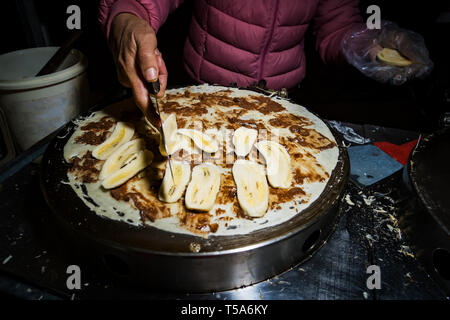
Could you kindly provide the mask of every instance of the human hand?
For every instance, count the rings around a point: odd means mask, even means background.
[[[109,40],[116,66],[119,82],[123,85],[132,89],[134,101],[142,111],[149,119],[153,123],[158,121],[153,108],[149,108],[150,101],[146,83],[153,81],[158,78],[160,83],[160,91],[157,96],[159,98],[163,97],[167,84],[168,73],[163,59],[161,54],[157,48],[157,40],[155,32],[151,27],[148,22],[130,13],[122,13],[113,18]]]

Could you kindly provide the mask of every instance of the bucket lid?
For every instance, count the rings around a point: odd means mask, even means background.
[[[56,84],[70,79],[77,76],[86,70],[87,66],[87,60],[81,52],[75,49],[70,52],[57,71],[50,74],[37,77],[35,76],[39,71],[49,60],[60,47],[41,47],[39,48],[31,48],[7,53],[0,56],[0,90],[19,90],[32,89]]]

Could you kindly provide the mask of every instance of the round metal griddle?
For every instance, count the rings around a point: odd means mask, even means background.
[[[431,276],[450,294],[450,189],[449,185],[450,177],[450,128],[431,134],[420,140],[418,144],[411,154],[409,161],[404,170],[404,178],[405,182],[414,195],[399,222],[415,249],[416,255]]]
[[[70,122],[50,144],[43,157],[41,171],[41,187],[55,221],[63,236],[91,261],[113,277],[129,283],[147,286],[157,290],[164,290],[190,292],[214,292],[242,287],[262,281],[281,273],[309,258],[324,244],[334,229],[339,217],[341,199],[349,174],[349,160],[345,150],[337,138],[340,151],[338,162],[322,195],[300,214],[288,221],[276,226],[256,231],[247,235],[225,236],[211,236],[206,239],[189,235],[170,233],[151,227],[135,227],[128,224],[100,217],[90,210],[75,193],[70,186],[60,182],[67,180],[67,174],[70,164],[65,163],[63,156],[63,148],[74,130],[74,125]],[[196,253],[190,250],[192,244],[200,245],[200,251]]]

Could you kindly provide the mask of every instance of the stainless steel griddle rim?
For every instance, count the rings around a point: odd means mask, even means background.
[[[237,248],[220,251],[200,252],[171,252],[173,253],[148,249],[143,249],[138,247],[121,244],[118,246],[116,242],[97,237],[93,237],[86,232],[81,230],[76,231],[84,236],[104,245],[134,252],[164,256],[193,258],[194,257],[211,257],[235,254],[269,246],[280,241],[287,239],[304,230],[309,228],[314,224],[318,223],[317,219],[312,218],[307,222],[281,235],[250,245]],[[341,182],[344,187],[346,185],[348,178],[348,158],[346,150],[339,146],[340,154],[338,161],[343,161],[344,176],[340,179],[346,180],[342,182],[340,180],[333,182],[337,184]],[[328,208],[332,207],[342,200],[343,192],[340,193],[342,194],[327,205]],[[70,224],[58,215],[56,215],[59,221],[70,228]],[[313,208],[319,205],[316,199],[308,208],[314,209]],[[53,212],[56,212],[54,208],[48,200],[47,202]],[[121,222],[108,219],[108,222],[121,223]],[[41,180],[41,189],[45,190],[42,179]],[[136,228],[149,228],[146,226],[138,227],[130,226]],[[46,195],[44,191],[45,198],[48,199]],[[289,221],[283,223],[289,223]],[[335,168],[338,166],[338,163]]]
[[[309,250],[307,255],[289,268],[277,275],[278,277],[296,268],[296,267],[301,265],[309,260],[327,243],[333,234],[337,227],[339,221],[342,215],[342,211],[340,207],[339,206],[338,211],[338,212],[335,217],[333,222],[332,225],[330,232],[327,233],[323,239],[319,241]],[[341,201],[343,197],[342,193],[340,197],[339,195],[339,201]],[[320,222],[316,222],[314,223],[318,223]]]
[[[91,237],[87,232],[81,231],[76,231],[85,237],[95,241],[103,245],[111,247],[116,247],[122,251],[126,251],[163,256],[192,258],[195,257],[212,257],[236,254],[269,246],[289,238],[304,230],[309,228],[319,221],[311,220],[304,224],[282,235],[247,246],[222,251],[200,252],[197,253],[193,252],[175,252],[171,253],[167,252],[148,249],[144,249],[137,247],[128,246],[121,244],[119,247],[116,242],[104,239]],[[329,206],[332,206],[342,199],[341,195]],[[65,220],[57,218],[65,225],[69,226]],[[326,242],[326,238],[320,246],[321,247]],[[112,221],[118,223],[117,221]]]
[[[143,249],[138,247],[134,247],[128,246],[122,244],[119,246],[114,242],[103,239],[95,238],[94,240],[103,245],[111,247],[116,247],[123,251],[137,252],[138,253],[155,255],[175,257],[193,258],[194,257],[205,257],[203,258],[211,257],[229,255],[236,254],[257,249],[268,246],[286,239],[293,236],[304,229],[306,229],[318,221],[314,221],[307,225],[302,225],[301,230],[294,230],[290,232],[274,238],[251,245],[222,251],[200,252],[197,253],[193,252],[174,252],[172,253],[147,249]],[[86,232],[82,232],[86,237],[92,238]]]
[[[204,257],[233,254],[267,246],[291,237],[301,231],[310,227],[318,221],[313,218],[296,228],[290,230],[282,235],[273,237],[251,245],[220,251],[198,252],[177,252],[171,253],[149,249],[143,249],[138,247],[121,244],[120,246],[121,250],[128,250],[137,252],[154,254],[159,255],[185,257],[195,257],[200,256]],[[348,165],[348,156],[346,151],[341,142],[340,135],[324,121],[325,125],[328,127],[336,141],[339,151],[338,161],[333,171],[337,168],[341,161],[344,174],[341,178],[335,177],[336,181],[329,181],[326,187],[327,189],[330,183],[341,184],[340,180],[343,179],[342,185],[345,185],[348,179],[349,170]],[[116,242],[102,238],[92,237],[89,233],[82,230],[76,230],[81,234],[97,242],[106,244],[112,247],[118,247]],[[44,192],[45,199],[53,212],[57,212],[46,194],[43,180],[43,176],[41,173],[41,188]],[[63,132],[66,134],[73,132],[75,126],[70,122],[59,131],[58,136]],[[55,215],[57,219],[69,228],[73,226],[57,214]],[[89,116],[92,112],[100,109],[106,105],[102,105],[101,107],[97,106],[92,108],[82,116]],[[333,207],[342,197],[342,191],[340,196],[334,199],[332,203],[328,204],[327,207]],[[316,199],[308,208],[308,210],[320,205]],[[155,228],[151,226],[140,226],[142,227],[128,226],[131,228]],[[108,220],[111,223],[124,223],[118,221]],[[47,159],[47,152],[45,152],[44,159]],[[239,88],[242,89],[252,91],[247,88]],[[292,220],[289,220],[283,223],[288,223]],[[280,98],[284,100],[290,100],[285,98]],[[40,168],[44,171],[44,167]],[[210,239],[214,239],[213,235]],[[195,242],[194,237],[192,242]]]
[[[195,253],[193,252],[181,252],[173,253],[161,252],[150,250],[146,250],[138,248],[132,247],[125,247],[133,251],[143,253],[150,253],[160,255],[180,257],[210,257],[228,255],[235,254],[265,247],[272,245],[272,244],[280,242],[291,237],[304,230],[305,230],[318,223],[318,221],[311,220],[297,228],[292,230],[286,233],[276,237],[250,245],[237,248],[220,251],[202,252]],[[333,204],[336,202],[334,200]]]
[[[197,253],[193,252],[171,252],[173,253],[148,249],[143,249],[138,247],[121,244],[120,246],[122,250],[126,250],[143,253],[159,255],[183,257],[196,257],[200,256],[204,257],[234,254],[271,245],[272,244],[290,237],[308,228],[317,222],[317,220],[313,218],[305,223],[281,235],[250,245],[237,248],[220,251],[200,252]],[[97,237],[91,237],[87,231],[77,230],[86,237],[103,244],[113,247],[117,246],[116,242]],[[338,162],[335,169],[338,167],[340,161],[344,161],[344,168],[346,163],[348,163],[348,158],[345,150],[339,145],[340,156],[339,154]],[[342,194],[327,206],[331,207],[341,200]],[[70,227],[69,223],[58,215],[56,215],[59,221]],[[312,209],[320,204],[316,200],[307,208]],[[47,202],[54,213],[56,210],[48,200]],[[149,228],[149,226],[140,226],[142,227],[128,226],[131,228]],[[108,220],[108,223],[124,223],[118,221]],[[348,174],[345,172],[344,177],[340,178],[347,180]],[[338,181],[329,181],[329,183],[340,183],[339,179]],[[46,195],[44,190],[45,199],[49,199]],[[347,182],[343,182],[344,186]],[[43,184],[42,179],[40,184]],[[214,235],[210,238],[213,239]],[[289,221],[283,223],[289,223]]]

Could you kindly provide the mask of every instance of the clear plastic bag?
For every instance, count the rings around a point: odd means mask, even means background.
[[[344,55],[349,63],[355,67],[367,76],[380,82],[396,85],[400,85],[414,78],[422,78],[429,74],[433,67],[433,63],[430,58],[422,36],[414,32],[400,28],[395,23],[388,21],[383,21],[381,25],[381,29],[368,29],[365,24],[356,26],[347,33],[342,42],[342,47]],[[390,65],[377,59],[377,53],[384,48],[395,49],[402,55],[414,63],[402,67]]]

